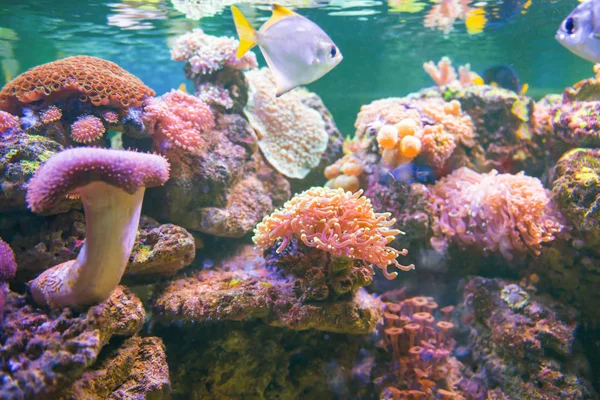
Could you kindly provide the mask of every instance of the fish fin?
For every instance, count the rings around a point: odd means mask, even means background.
[[[237,51],[237,58],[239,59],[245,55],[250,49],[257,45],[257,32],[251,25],[241,12],[236,6],[231,6],[235,26],[238,34],[240,44]]]
[[[272,9],[272,15],[270,19],[260,28],[261,32],[265,31],[271,26],[279,21],[288,17],[298,16],[298,14],[278,4],[273,4]]]
[[[184,92],[184,93],[188,93],[186,84],[185,83],[181,83],[179,87],[178,86],[178,90]]]
[[[529,88],[529,84],[527,83],[525,83],[521,88],[520,93],[518,94],[523,95],[525,95],[527,92]]]
[[[500,87],[498,83],[494,81],[490,82],[489,81],[489,85],[493,87],[497,87],[496,88]]]
[[[298,84],[292,82],[284,75],[273,61],[267,51],[261,47],[262,52],[269,69],[273,75],[275,79],[277,88],[276,93],[276,97],[279,97],[284,94],[298,86]]]

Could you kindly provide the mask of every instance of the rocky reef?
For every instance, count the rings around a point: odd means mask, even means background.
[[[354,134],[343,138],[319,96],[302,87],[276,98],[274,76],[268,68],[260,68],[252,51],[237,59],[238,42],[196,29],[177,38],[170,53],[193,83],[193,94],[179,88],[158,96],[139,79],[112,62],[89,56],[70,57],[35,67],[11,80],[0,93],[0,397],[10,399],[314,398],[319,399],[597,399],[600,351],[597,341],[600,270],[600,154],[598,148],[598,78],[591,78],[537,102],[521,93],[485,84],[467,65],[454,70],[449,59],[423,65],[437,85],[410,95],[372,101],[358,111]]]

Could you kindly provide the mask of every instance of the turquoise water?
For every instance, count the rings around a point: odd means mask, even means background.
[[[432,83],[421,67],[424,62],[449,56],[455,65],[470,63],[473,70],[481,73],[487,67],[497,64],[510,64],[517,70],[522,81],[531,85],[529,94],[536,99],[548,93],[559,93],[567,86],[590,75],[591,64],[570,53],[553,38],[559,24],[577,3],[577,1],[533,0],[529,6],[517,1],[470,3],[483,4],[489,21],[481,34],[468,34],[464,21],[458,20],[449,34],[423,26],[424,17],[435,3],[424,1],[424,10],[414,13],[395,12],[385,1],[319,1],[309,8],[298,8],[299,12],[313,20],[329,34],[343,52],[344,60],[334,71],[308,87],[319,94],[334,116],[342,133],[352,135],[354,119],[361,105],[380,98],[406,95]],[[197,21],[188,20],[166,0],[138,1],[8,1],[0,4],[0,21],[1,35],[0,58],[6,72],[0,76],[0,86],[5,80],[34,66],[68,56],[82,54],[98,56],[115,62],[138,77],[160,94],[177,87],[185,81],[182,64],[170,60],[169,47],[177,36],[199,26],[209,34],[236,36],[229,9],[214,16]],[[269,7],[261,4],[254,12],[256,26],[270,15]],[[495,21],[490,17],[499,14]]]

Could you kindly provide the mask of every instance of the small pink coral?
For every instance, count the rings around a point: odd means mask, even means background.
[[[58,121],[62,118],[62,112],[58,107],[54,106],[50,106],[41,113],[40,118],[40,119],[43,124],[47,124]]]
[[[105,132],[105,128],[101,120],[97,117],[91,115],[87,115],[79,118],[71,125],[71,136],[73,140],[79,143],[89,143],[99,139]]]
[[[146,102],[144,110],[144,120],[148,127],[150,133],[159,142],[164,141],[186,150],[203,148],[206,142],[202,135],[214,128],[215,124],[213,113],[209,106],[198,98],[178,90],[173,90],[160,97],[150,99]],[[163,147],[163,143],[158,147]]]
[[[257,63],[255,54],[251,52],[246,53],[242,58],[238,59],[236,55],[239,42],[233,38],[225,37],[218,37],[205,34],[202,29],[198,28],[179,37],[171,52],[172,59],[176,61],[188,61],[194,74],[209,74],[227,67],[239,70],[251,69],[257,67]]]
[[[450,241],[462,247],[471,246],[480,249],[484,252],[500,252],[508,261],[515,255],[530,252],[536,256],[540,254],[542,243],[554,240],[556,235],[565,228],[564,219],[551,201],[550,192],[544,188],[538,179],[526,176],[522,172],[516,175],[506,174],[499,174],[495,171],[485,174],[480,174],[464,167],[437,182],[431,189],[434,236],[431,240],[433,247],[440,252],[445,250]]]
[[[441,0],[438,4],[434,5],[427,14],[424,20],[424,26],[429,28],[441,30],[446,34],[453,30],[453,26],[457,19],[464,20],[471,9],[468,5],[472,0]]]
[[[234,103],[230,96],[229,91],[223,86],[210,83],[203,83],[197,87],[196,96],[208,104],[216,105],[229,109],[233,107]]]
[[[19,122],[19,118],[7,112],[0,111],[0,135],[10,134],[14,129],[20,130]]]
[[[456,71],[452,65],[451,61],[448,57],[444,57],[438,62],[437,67],[433,60],[423,64],[424,69],[436,83],[440,86],[447,85],[456,81],[457,77]]]
[[[102,117],[107,123],[111,124],[115,124],[119,122],[119,116],[117,112],[111,110],[107,110],[102,113]]]

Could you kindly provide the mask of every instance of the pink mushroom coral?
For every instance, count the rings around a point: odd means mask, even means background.
[[[136,236],[145,188],[164,184],[169,176],[169,164],[162,156],[125,151],[94,148],[77,148],[61,152],[49,159],[37,172],[30,182],[27,194],[27,201],[30,209],[35,212],[41,212],[49,208],[54,203],[68,194],[78,194],[81,198],[86,216],[86,240],[77,258],[49,269],[29,283],[33,298],[38,304],[56,307],[92,305],[106,300],[119,283],[129,258]]]

